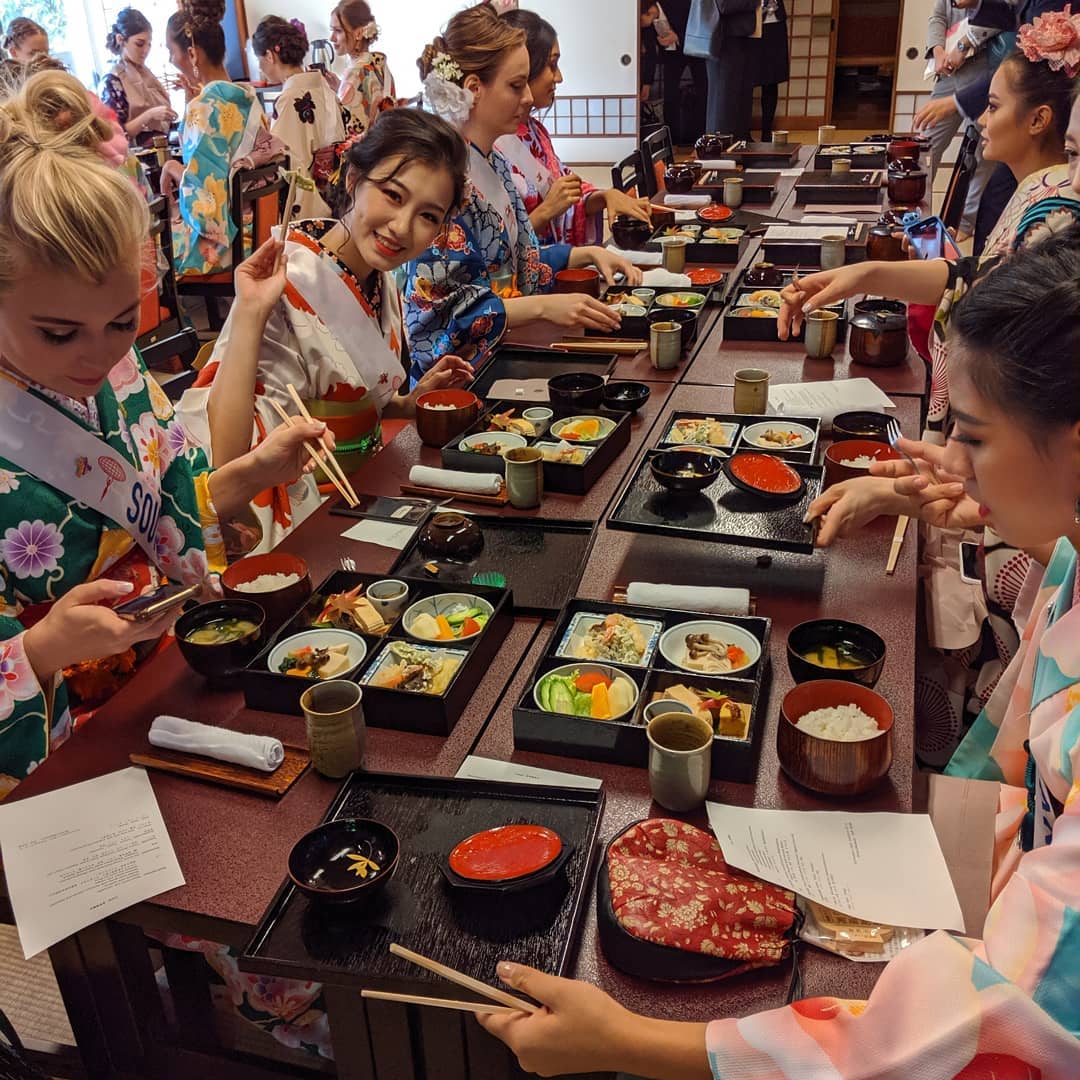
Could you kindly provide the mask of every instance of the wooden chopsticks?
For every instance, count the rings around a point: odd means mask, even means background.
[[[648,348],[648,342],[644,341],[624,339],[612,340],[596,339],[587,341],[580,339],[571,339],[554,342],[550,348],[563,351],[589,353],[612,353],[622,355],[633,355]]]
[[[449,999],[444,999],[363,989],[360,994],[364,998],[450,1009],[481,1014],[499,1014],[508,1015],[519,1014],[521,1010],[504,1006]]]
[[[333,455],[321,439],[322,455],[309,440],[305,440],[304,445],[311,459],[320,466],[350,507],[354,507],[360,504],[355,492],[341,470]],[[286,426],[294,426],[295,418],[289,415],[276,400],[268,396],[268,400]],[[331,463],[336,468],[337,476],[331,468]],[[305,417],[310,420],[310,413]],[[301,410],[306,413],[306,409]]]
[[[903,544],[906,531],[910,519],[908,515],[899,515],[893,537],[886,567],[886,575],[894,575],[899,555]]]
[[[328,468],[324,470],[329,477],[333,471],[340,482],[339,488],[343,487],[351,498],[350,507],[358,504],[359,500],[347,477],[326,442],[324,437],[320,437],[320,445],[326,455]],[[292,383],[287,385],[287,389],[303,418],[313,423],[313,418]]]

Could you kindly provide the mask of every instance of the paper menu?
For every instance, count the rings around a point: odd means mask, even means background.
[[[844,913],[886,925],[964,931],[964,921],[960,905],[929,815],[912,814],[761,810],[710,803],[706,804],[710,825],[729,864]]]
[[[842,235],[846,237],[846,227],[838,231],[838,227],[834,225],[804,226],[799,225],[770,225],[766,231],[764,237],[765,241],[814,241],[823,239],[831,236]]]
[[[509,762],[504,762],[473,755],[468,755],[456,774],[456,778],[552,786],[569,787],[591,790],[599,789],[603,784],[599,779],[575,774],[571,774]]]
[[[22,801],[0,805],[0,848],[7,885],[24,954],[28,959],[60,940],[119,911],[185,883],[148,776],[142,769],[129,768]]]
[[[874,410],[895,408],[895,403],[868,378],[772,385],[769,389],[769,411],[778,415],[820,417],[826,427],[831,426],[833,419],[840,413],[857,410]]]
[[[408,544],[417,530],[415,526],[395,523],[369,518],[351,527],[342,534],[343,538],[377,545],[396,550],[403,550]]]

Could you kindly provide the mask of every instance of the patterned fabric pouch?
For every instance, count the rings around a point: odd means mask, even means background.
[[[635,823],[610,843],[598,879],[598,919],[601,944],[609,961],[620,970],[640,978],[681,982],[715,981],[759,967],[778,964],[795,953],[792,948],[801,919],[792,893],[728,866],[713,835],[679,820],[651,819]]]

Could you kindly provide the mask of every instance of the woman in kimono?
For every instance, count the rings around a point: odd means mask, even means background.
[[[101,100],[112,108],[130,140],[138,146],[151,146],[154,137],[166,134],[175,118],[166,89],[146,64],[152,41],[152,27],[146,16],[132,7],[125,7],[118,14],[107,36],[106,48],[119,59],[102,81]]]
[[[331,174],[337,168],[336,147],[345,137],[341,106],[319,71],[304,71],[302,66],[309,44],[303,24],[296,20],[288,21],[276,16],[267,16],[259,24],[252,36],[252,44],[264,78],[272,84],[282,84],[282,89],[274,104],[273,133],[288,146],[291,169],[314,182],[315,188],[297,187],[298,216],[304,218],[328,216],[329,209],[324,196]]]
[[[393,77],[387,66],[387,57],[382,53],[371,50],[380,33],[367,0],[343,0],[331,12],[331,40],[338,53],[349,56],[350,66],[342,80],[330,72],[325,73],[326,79],[337,92],[345,113],[345,125],[348,136],[359,137],[370,128],[380,113],[396,106],[396,91]]]
[[[648,198],[635,199],[614,188],[602,190],[582,180],[562,164],[555,151],[550,135],[536,115],[552,107],[558,86],[563,80],[559,65],[561,53],[556,32],[550,23],[531,11],[513,10],[502,16],[510,25],[525,32],[530,65],[529,88],[533,99],[532,112],[518,127],[516,134],[500,136],[494,147],[510,165],[515,185],[529,214],[530,221],[541,243],[602,244],[604,235],[604,211],[612,220],[617,215],[625,215],[645,221],[650,221]]]
[[[597,989],[507,963],[498,965],[502,980],[546,1006],[539,1013],[480,1017],[482,1025],[509,1043],[525,1069],[547,1075],[612,1071],[659,1078],[715,1077],[719,1080],[912,1077],[1072,1080],[1080,1074],[1080,1014],[1076,1006],[1080,911],[1080,585],[1076,556],[1080,539],[1080,303],[1080,237],[1074,229],[1018,256],[975,287],[953,316],[953,426],[947,448],[909,442],[904,447],[919,457],[929,474],[895,481],[903,496],[923,497],[929,483],[956,482],[962,491],[944,499],[951,517],[987,521],[1019,548],[1056,545],[1044,573],[1040,567],[1024,588],[1026,620],[1021,650],[949,766],[950,774],[1001,782],[992,906],[980,942],[938,931],[906,949],[889,963],[866,1003],[821,996],[741,1019],[720,1019],[707,1024],[665,1022],[634,1015]]]
[[[273,157],[267,146],[270,136],[261,104],[250,87],[233,84],[224,66],[226,47],[221,21],[225,11],[225,0],[181,0],[180,11],[169,19],[167,37],[173,62],[189,82],[202,85],[198,94],[187,105],[181,139],[182,164],[171,159],[161,170],[161,193],[177,198],[180,220],[173,223],[174,257],[178,275],[206,275],[229,269],[232,264],[232,243],[237,230],[229,208],[231,176],[240,163],[258,154]]]
[[[39,54],[49,54],[49,39],[46,29],[30,18],[19,16],[9,22],[4,33],[3,46],[10,58],[21,63],[27,63]]]
[[[539,245],[507,161],[493,148],[497,137],[515,132],[533,104],[528,79],[530,64],[524,33],[501,18],[486,2],[452,16],[443,35],[427,46],[419,62],[426,106],[459,129],[469,144],[470,170],[466,204],[424,254],[409,262],[405,290],[405,317],[412,358],[411,378],[414,384],[444,354],[470,352],[474,363],[481,363],[509,329],[542,319],[564,326],[616,330],[620,319],[595,298],[580,294],[551,294],[556,271],[595,264],[610,283],[621,272],[631,285],[640,282],[640,270],[599,246]]]
[[[380,417],[412,415],[417,394],[470,382],[472,367],[457,356],[444,356],[410,392],[406,386],[401,307],[392,271],[430,244],[463,197],[468,159],[462,138],[446,122],[418,110],[402,108],[382,114],[365,137],[351,146],[343,161],[337,198],[340,220],[307,220],[294,224],[284,245],[288,261],[278,266],[281,244],[272,240],[236,271],[237,297],[209,362],[177,406],[187,431],[217,466],[244,453],[281,422],[272,401],[295,413],[287,388],[291,382],[314,415],[325,417],[337,436],[339,460],[348,473],[380,447]],[[307,476],[290,488],[265,492],[253,505],[263,531],[263,546],[271,547],[318,506],[321,498],[313,479]]]
[[[99,704],[132,672],[139,647],[160,637],[176,613],[153,622],[124,621],[109,610],[119,599],[156,587],[163,579],[196,585],[224,566],[226,532],[236,519],[248,533],[247,503],[267,481],[291,482],[300,474],[303,455],[300,430],[285,430],[252,453],[213,473],[174,417],[168,399],[147,373],[134,344],[143,284],[142,265],[149,224],[147,204],[135,186],[102,156],[113,129],[96,114],[81,83],[65,73],[47,72],[33,76],[18,93],[0,104],[0,674],[0,799],[69,737],[73,717]],[[309,440],[325,429],[322,424],[304,424]]]

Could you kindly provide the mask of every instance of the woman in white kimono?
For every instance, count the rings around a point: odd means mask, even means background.
[[[470,351],[476,364],[483,361],[508,329],[543,319],[561,326],[615,330],[619,318],[597,299],[581,294],[551,295],[556,271],[595,265],[610,283],[621,272],[629,284],[640,283],[640,270],[600,246],[539,245],[507,161],[493,147],[499,136],[515,133],[532,106],[525,32],[510,26],[489,4],[479,4],[452,16],[443,34],[427,47],[419,62],[426,106],[455,125],[470,143],[469,184],[466,204],[425,252],[409,263],[405,291],[405,317],[412,359],[411,377],[414,383],[443,355]]]
[[[271,400],[293,413],[297,412],[286,389],[291,382],[314,416],[324,419],[336,436],[338,458],[347,473],[380,447],[380,416],[410,416],[418,393],[467,383],[473,368],[457,356],[446,356],[411,393],[405,385],[400,299],[391,272],[429,245],[463,198],[468,155],[460,136],[442,120],[414,109],[395,109],[381,116],[368,134],[348,150],[341,165],[339,219],[296,222],[285,241],[286,264],[278,266],[281,243],[269,240],[236,274],[236,300],[210,360],[177,407],[189,436],[203,446],[216,467],[241,455],[281,423]],[[254,510],[263,528],[263,549],[269,549],[319,505],[321,496],[313,480],[307,476],[288,489],[270,489],[255,500]]]
[[[287,21],[277,16],[267,16],[259,24],[252,36],[252,43],[262,74],[271,84],[282,84],[282,90],[274,104],[274,120],[270,130],[289,147],[290,168],[315,182],[315,190],[297,187],[298,216],[302,218],[325,217],[330,211],[324,196],[331,175],[336,168],[337,145],[346,139],[341,104],[319,71],[305,71],[302,65],[309,46],[307,35],[300,20]]]
[[[350,58],[349,69],[340,81],[329,71],[325,78],[336,91],[344,109],[346,130],[350,137],[360,137],[372,126],[380,113],[396,105],[396,91],[393,77],[388,68],[385,54],[371,50],[380,33],[367,0],[342,0],[331,12],[331,39],[335,49]]]

